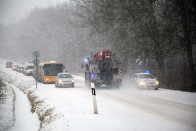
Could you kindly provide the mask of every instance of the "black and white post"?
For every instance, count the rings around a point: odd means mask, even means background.
[[[91,83],[92,94],[93,100],[94,114],[98,114],[97,104],[96,97],[96,93],[94,83]]]

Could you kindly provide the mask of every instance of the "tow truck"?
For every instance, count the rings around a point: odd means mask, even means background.
[[[117,60],[114,53],[112,54],[113,53],[109,50],[103,50],[101,51],[93,54],[91,51],[91,57],[86,57],[84,58],[85,64],[81,66],[85,69],[85,84],[86,86],[90,86],[90,83],[94,83],[95,87],[95,88],[100,87],[111,87],[111,88],[115,87],[119,88],[122,84],[122,74],[121,65],[120,61]]]

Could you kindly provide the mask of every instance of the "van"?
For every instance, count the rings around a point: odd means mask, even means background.
[[[25,75],[27,75],[31,76],[32,74],[32,70],[33,72],[34,67],[33,63],[25,63],[24,72]]]
[[[10,62],[6,62],[6,68],[12,68],[13,62],[9,61]]]

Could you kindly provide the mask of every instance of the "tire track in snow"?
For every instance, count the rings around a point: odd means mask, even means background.
[[[127,106],[139,108],[141,110],[145,112],[154,114],[158,116],[160,116],[169,120],[170,120],[186,125],[190,126],[195,129],[196,129],[196,107],[194,106],[184,104],[171,101],[142,95],[140,94],[133,94],[122,92],[118,90],[98,90],[100,95],[103,95],[98,97],[105,97],[108,99],[113,99],[117,102],[126,104]]]

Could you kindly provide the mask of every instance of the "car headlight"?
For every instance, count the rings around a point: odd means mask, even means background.
[[[159,85],[159,82],[157,81],[154,83],[157,85]]]
[[[65,83],[61,80],[59,80],[58,82],[59,84],[63,84]]]
[[[139,85],[145,86],[147,84],[145,82],[141,81],[140,80]]]

